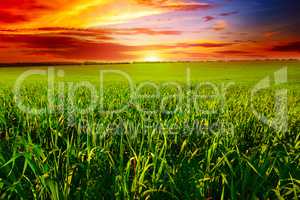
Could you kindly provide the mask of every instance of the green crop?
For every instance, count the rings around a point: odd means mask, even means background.
[[[85,114],[73,108],[85,108],[91,102],[90,93],[84,88],[80,88],[75,92],[71,103],[66,87],[61,97],[56,84],[53,104],[51,109],[47,101],[47,85],[42,81],[33,80],[22,88],[22,100],[25,105],[37,108],[46,108],[46,112],[35,115],[23,112],[17,106],[11,84],[0,86],[0,198],[5,199],[298,199],[300,194],[300,102],[299,77],[294,77],[292,83],[284,85],[288,90],[288,125],[287,130],[282,131],[262,122],[253,112],[250,105],[254,103],[254,108],[269,118],[274,117],[274,97],[277,87],[272,87],[262,91],[251,101],[251,83],[257,80],[253,78],[246,84],[241,81],[229,88],[224,96],[204,99],[196,98],[190,94],[208,94],[212,92],[209,88],[197,89],[198,81],[193,79],[191,85],[181,82],[182,92],[179,96],[178,91],[171,87],[159,87],[159,95],[155,96],[154,88],[145,87],[140,93],[154,96],[152,98],[130,98],[130,90],[126,84],[121,84],[116,81],[106,84],[103,90],[103,98],[98,98],[95,107]],[[119,112],[108,112],[119,108],[124,108]],[[216,85],[222,87],[219,80]],[[101,90],[97,84],[97,91]]]

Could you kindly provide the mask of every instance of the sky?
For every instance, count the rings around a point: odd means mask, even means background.
[[[0,63],[31,62],[78,62],[89,61],[112,62],[135,61],[180,61],[246,59],[300,59],[300,0],[169,0],[16,0],[1,0],[0,5]]]

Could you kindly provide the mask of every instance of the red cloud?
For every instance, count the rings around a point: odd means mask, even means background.
[[[55,27],[43,27],[35,30],[33,31],[41,32],[45,32],[49,34],[53,34],[65,36],[73,36],[86,37],[88,36],[96,38],[102,40],[110,40],[114,39],[111,36],[112,32],[108,29],[89,29],[73,28]]]
[[[1,2],[0,7],[1,10],[23,10],[28,9],[32,11],[33,10],[49,9],[50,7],[40,2],[44,2],[45,1],[31,0],[5,0]]]
[[[63,36],[58,36],[38,35],[22,34],[18,35],[13,34],[9,35],[0,35],[0,40],[1,42],[14,44],[20,46],[24,48],[41,49],[66,49],[71,48],[79,41],[76,39],[71,37]]]
[[[132,51],[144,50],[148,46],[131,46],[113,42],[113,36],[118,35],[128,35],[145,34],[154,36],[155,35],[168,35],[181,34],[177,31],[165,30],[157,30],[144,28],[122,29],[86,29],[74,28],[52,27],[43,27],[45,28],[33,29],[8,29],[0,30],[0,45],[1,43],[0,58],[0,62],[33,61],[46,61],[87,60],[106,60],[110,61],[115,60],[135,60]]]
[[[172,32],[164,30],[157,31],[149,29],[111,29],[73,29],[54,27],[52,28],[41,28],[37,30],[30,30],[29,29],[27,34],[24,29],[20,34],[17,29],[15,32],[6,32],[7,30],[0,34],[0,44],[7,48],[1,48],[0,55],[1,53],[0,60],[5,61],[9,60],[16,61],[22,61],[26,60],[39,61],[38,59],[59,61],[76,60],[104,60],[108,61],[119,60],[135,60],[134,52],[150,49],[158,49],[191,48],[195,47],[214,48],[223,47],[233,45],[233,43],[182,43],[166,45],[131,46],[113,42],[110,34],[117,32],[117,34],[126,34],[121,32],[123,31],[127,34],[147,34],[151,35],[162,34],[179,34],[176,32]],[[37,33],[33,34],[34,31]]]
[[[112,39],[111,35],[134,35],[139,34],[150,35],[154,36],[155,35],[179,35],[183,32],[179,31],[171,30],[163,30],[159,29],[159,30],[147,28],[135,28],[121,29],[111,28],[95,29],[97,28],[91,29],[74,28],[56,27],[40,27],[42,28],[34,29],[27,29],[28,32],[30,30],[40,32],[47,32],[50,34],[68,35],[85,36],[94,36],[99,38],[100,35],[103,39]],[[2,31],[11,32],[17,32],[20,30],[4,30]]]
[[[28,17],[25,15],[16,14],[6,11],[0,11],[0,24],[2,23],[6,24],[15,23],[21,22],[28,21]]]
[[[215,19],[215,17],[210,16],[206,16],[202,18],[205,20],[203,21],[207,22]]]
[[[49,6],[49,5],[44,4],[44,1],[32,0],[2,0],[0,4],[0,25],[2,24],[6,25],[7,24],[11,24],[25,22],[29,21],[35,18],[40,16],[42,11],[51,10],[55,8]]]
[[[277,45],[271,48],[270,50],[273,51],[289,52],[300,52],[300,41],[293,41],[295,42],[286,43],[288,44]]]
[[[126,53],[132,51],[136,49],[136,47],[129,46],[110,42],[104,42],[85,39],[81,39],[74,37],[69,36],[43,35],[33,35],[29,34],[25,35],[6,35],[2,34],[0,37],[0,42],[7,44],[14,47],[15,54],[19,54],[22,53],[23,57],[30,56],[37,56],[36,59],[40,56],[45,56],[62,60],[116,60],[129,59],[133,57]]]

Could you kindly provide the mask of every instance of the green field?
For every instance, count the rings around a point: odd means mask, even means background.
[[[300,70],[299,71],[300,61],[264,61],[266,62],[258,61],[237,61],[235,62],[210,62],[188,63],[147,63],[125,64],[90,65],[72,66],[55,66],[57,70],[61,69],[65,71],[65,81],[83,81],[85,80],[95,82],[99,82],[99,70],[121,70],[126,73],[127,73],[137,82],[149,80],[157,82],[170,81],[186,82],[186,72],[189,67],[191,73],[191,79],[194,81],[208,81],[221,82],[234,81],[240,84],[245,83],[255,84],[259,80],[271,74],[275,71],[284,67],[288,67],[289,82],[299,84]],[[29,69],[46,69],[49,67],[16,67],[10,68],[0,67],[1,85],[9,83],[14,83],[17,77],[23,72]],[[40,80],[42,78],[37,76],[36,80]],[[113,81],[110,77],[107,81]]]
[[[47,72],[47,67],[9,67],[0,68],[0,195],[0,199],[296,199],[300,197],[300,61],[242,61],[236,62],[162,63],[145,63],[102,65],[58,66],[53,68],[55,76],[51,91],[52,96],[49,103],[47,76],[35,75],[26,79],[19,89],[20,94],[16,96],[15,82],[23,72],[34,69]],[[18,102],[36,112],[30,113],[21,108]],[[104,75],[102,85],[100,73],[106,70],[115,70]],[[85,86],[92,86],[96,90],[91,91],[81,85],[84,80]],[[256,87],[262,85],[266,87],[254,92]],[[281,70],[287,66],[287,77]],[[260,82],[267,78],[270,82]],[[117,70],[124,75],[116,74]],[[125,73],[130,82],[124,77]]]

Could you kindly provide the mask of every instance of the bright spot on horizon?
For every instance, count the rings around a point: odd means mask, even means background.
[[[154,54],[150,54],[146,56],[145,55],[144,60],[146,62],[157,62],[161,61],[160,57]]]

